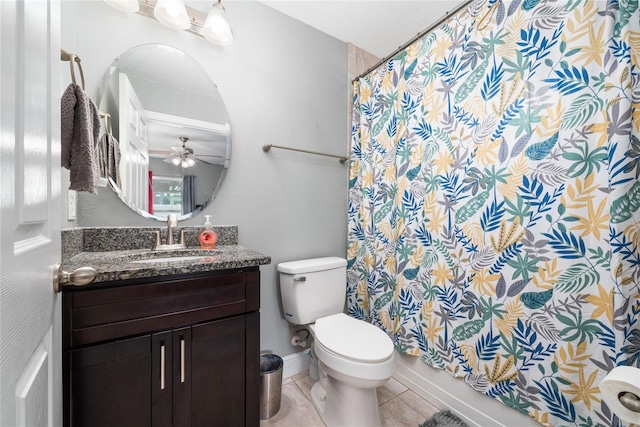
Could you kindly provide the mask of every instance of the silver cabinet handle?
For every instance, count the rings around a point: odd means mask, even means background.
[[[166,345],[162,344],[160,350],[160,386],[161,390],[164,390],[165,388],[165,346]]]
[[[180,341],[180,376],[181,383],[185,383],[185,342],[184,337],[181,336]]]
[[[78,286],[86,285],[92,283],[95,279],[97,273],[95,269],[91,267],[83,267],[76,269],[70,273],[61,269],[61,264],[57,264],[54,266],[53,283],[54,292],[58,293],[62,291],[63,286],[67,284],[72,284]]]

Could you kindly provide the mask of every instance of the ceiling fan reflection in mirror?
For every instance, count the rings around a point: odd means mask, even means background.
[[[186,168],[194,166],[196,162],[196,158],[194,154],[192,149],[186,147],[187,137],[178,137],[182,143],[182,147],[171,147],[173,153],[168,157],[164,159],[165,162],[174,164],[176,166],[181,166],[182,168]]]
[[[197,157],[194,153],[193,149],[186,147],[186,143],[189,141],[189,137],[181,136],[179,138],[182,143],[181,147],[172,146],[171,148],[172,152],[163,151],[149,150],[155,154],[160,154],[169,155],[163,161],[183,168],[188,168],[194,166],[197,161],[207,164],[212,164],[202,159],[201,157],[221,157],[219,156],[214,156],[198,154]]]

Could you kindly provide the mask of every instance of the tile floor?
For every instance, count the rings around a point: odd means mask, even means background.
[[[310,400],[310,389],[314,382],[307,371],[283,380],[280,411],[268,420],[261,420],[260,427],[321,427],[325,426]],[[385,385],[378,388],[377,393],[380,407],[381,419],[383,427],[417,427],[427,419],[439,410],[393,378],[392,377]]]

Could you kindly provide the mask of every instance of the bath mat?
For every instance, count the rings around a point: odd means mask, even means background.
[[[458,417],[447,410],[445,410],[436,413],[428,420],[423,423],[418,427],[470,427]]]

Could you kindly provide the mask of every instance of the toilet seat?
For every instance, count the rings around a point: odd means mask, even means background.
[[[394,348],[391,340],[383,331],[375,326],[364,321],[353,318],[343,313],[339,313],[317,319],[313,328],[316,341],[326,350],[337,356],[351,361],[368,364],[380,363],[388,360],[393,357]]]

